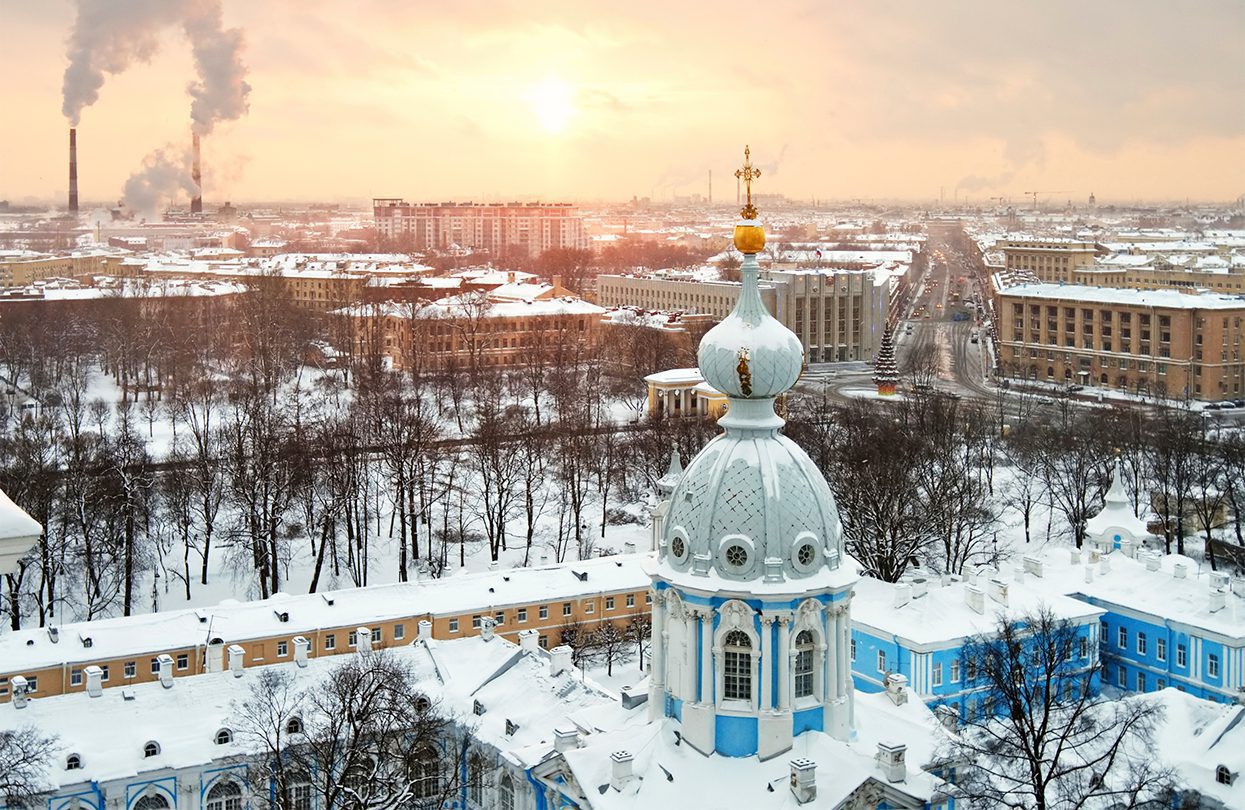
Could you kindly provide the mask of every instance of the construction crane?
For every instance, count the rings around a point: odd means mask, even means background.
[[[1043,194],[1053,194],[1068,193],[1070,192],[1058,191],[1026,191],[1022,193],[1027,196],[1031,196],[1033,199],[1033,210],[1037,212],[1038,206],[1038,195]]]

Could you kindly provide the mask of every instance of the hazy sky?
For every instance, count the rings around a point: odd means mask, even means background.
[[[805,198],[933,198],[1007,196],[1021,203],[1023,190],[1048,190],[1050,199],[1196,199],[1229,200],[1245,192],[1245,3],[1240,0],[1041,2],[691,2],[639,0],[624,2],[424,2],[420,0],[222,0],[225,27],[243,30],[250,113],[219,125],[204,140],[206,197],[210,201],[398,196],[421,200],[515,197],[610,199],[705,192],[712,168],[715,200],[734,200],[733,172],[746,141],[764,172],[758,190]],[[67,121],[62,113],[62,87],[77,7],[66,0],[0,0],[0,103],[0,198],[65,198]],[[109,76],[78,126],[83,200],[113,200],[152,149],[188,143],[196,65],[180,22],[147,35],[135,48],[150,59]],[[84,0],[97,14],[142,12],[165,0]],[[213,0],[177,0],[191,8]]]

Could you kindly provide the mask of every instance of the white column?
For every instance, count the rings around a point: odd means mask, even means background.
[[[789,625],[791,620],[791,616],[781,616],[777,618],[779,623],[778,656],[779,710],[788,711],[791,707],[791,658]]]
[[[839,629],[840,647],[838,655],[840,671],[840,695],[845,699],[847,706],[847,721],[849,729],[854,728],[854,705],[850,697],[851,693],[851,678],[849,657],[850,643],[850,623],[848,619],[848,610],[846,603],[840,607],[840,612],[835,619]]]
[[[771,635],[775,617],[764,613],[760,618],[761,629],[760,644],[760,692],[759,711],[769,711],[773,706],[772,685],[773,659]]]
[[[837,608],[832,606],[828,606],[822,611],[823,636],[827,645],[827,652],[822,663],[823,675],[823,699],[827,704],[840,696],[840,680],[842,676],[839,670],[840,661],[839,657],[841,645],[839,641],[836,612]]]
[[[713,703],[714,670],[712,633],[713,613],[712,609],[698,609],[701,623],[701,663],[700,703]]]
[[[694,610],[685,607],[684,613],[685,631],[685,659],[683,669],[682,699],[689,702],[696,702],[698,695],[696,688],[698,663],[696,657],[696,627]]]
[[[664,591],[656,591],[653,595],[651,632],[649,714],[651,719],[660,718],[664,713],[665,672],[666,674],[665,653],[667,638],[664,606],[665,596]]]

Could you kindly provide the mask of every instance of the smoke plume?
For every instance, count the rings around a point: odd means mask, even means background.
[[[187,87],[192,98],[191,115],[195,131],[202,135],[209,133],[217,122],[237,119],[247,112],[250,87],[245,80],[246,69],[241,59],[245,39],[240,29],[222,29],[221,0],[77,0],[77,18],[68,45],[69,64],[65,72],[63,88],[63,113],[76,127],[83,109],[96,102],[107,74],[120,74],[136,62],[148,62],[159,49],[159,35],[165,28],[180,25],[189,40],[193,53],[197,76]]]
[[[149,219],[153,218],[176,197],[180,191],[193,196],[197,189],[191,174],[191,155],[189,151],[170,146],[154,151],[145,157],[141,168],[125,182],[123,198],[125,206],[135,213]]]

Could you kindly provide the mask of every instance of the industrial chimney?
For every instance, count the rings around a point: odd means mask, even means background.
[[[193,133],[192,148],[192,180],[195,187],[195,193],[191,201],[190,208],[190,214],[198,214],[202,212],[202,192],[200,146],[200,138],[198,133]]]
[[[75,215],[79,212],[78,192],[76,128],[70,128],[69,133],[69,177],[68,210],[70,215]]]

